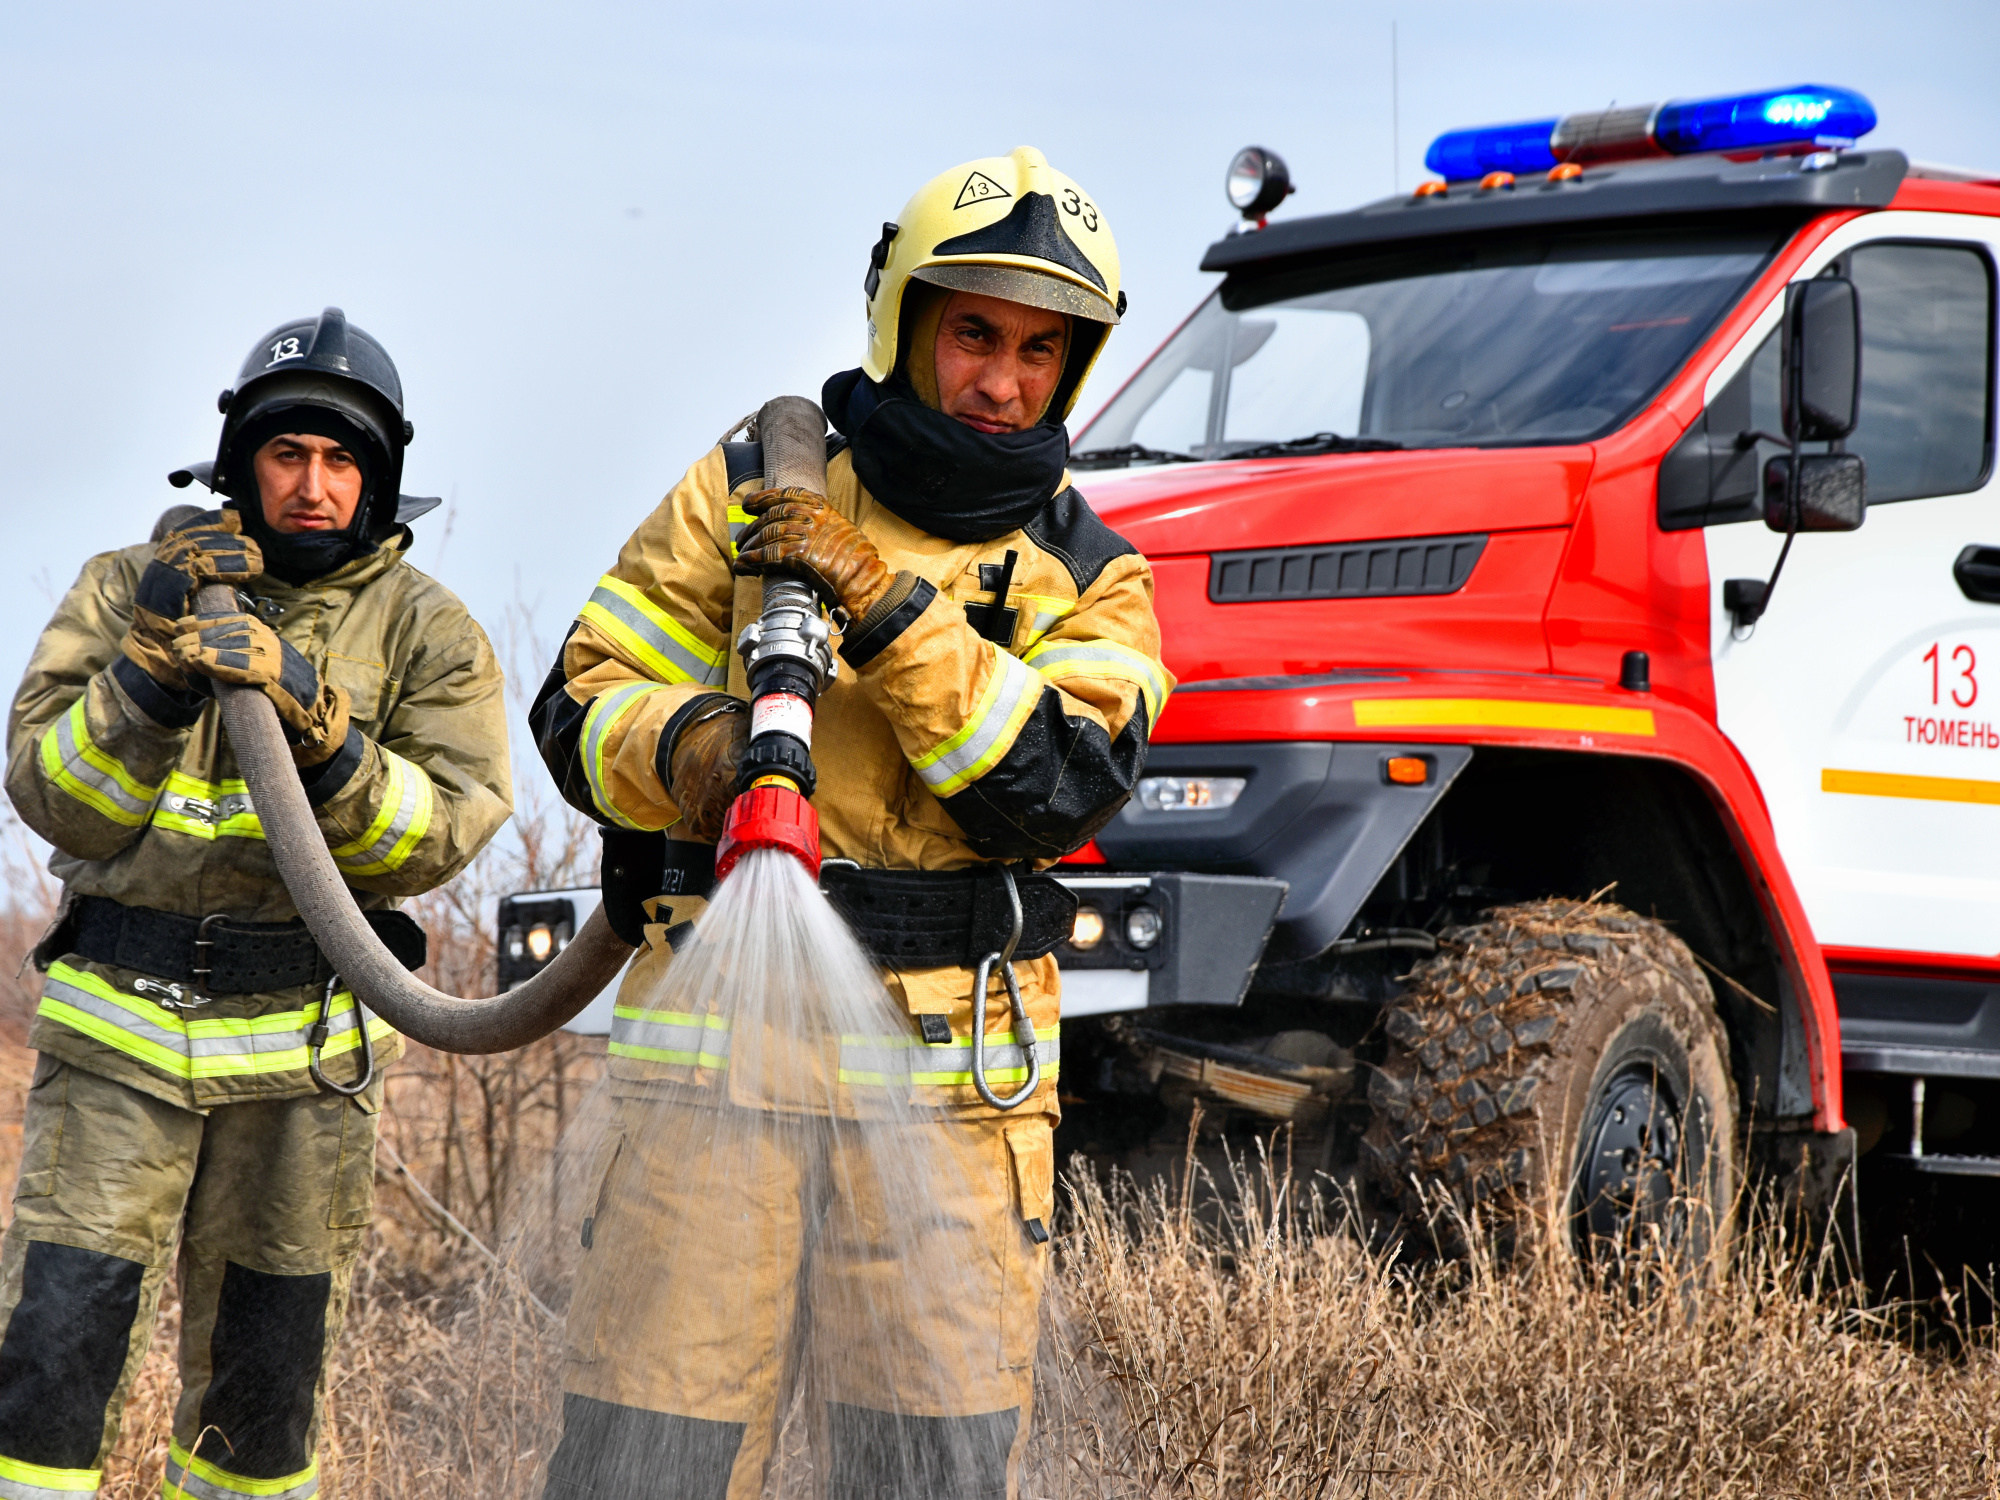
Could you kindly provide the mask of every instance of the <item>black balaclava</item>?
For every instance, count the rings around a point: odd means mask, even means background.
[[[831,376],[822,389],[822,406],[833,426],[851,441],[855,473],[871,494],[896,515],[927,532],[959,543],[991,541],[1021,527],[1046,505],[1060,486],[1068,456],[1068,435],[1061,421],[1047,419],[1019,433],[984,434],[924,404],[900,371],[878,385],[857,368]]]
[[[236,456],[224,489],[243,518],[243,530],[257,541],[264,556],[265,573],[297,588],[329,573],[372,550],[378,540],[372,520],[377,506],[376,487],[384,466],[375,441],[357,424],[330,408],[304,403],[258,414],[244,428],[231,444]],[[332,438],[354,456],[363,476],[362,494],[350,524],[341,530],[283,534],[267,523],[253,465],[256,453],[273,438],[289,432]]]

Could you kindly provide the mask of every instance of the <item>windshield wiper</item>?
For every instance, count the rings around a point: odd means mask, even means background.
[[[1069,463],[1072,467],[1087,470],[1126,467],[1136,463],[1176,463],[1201,461],[1191,455],[1165,450],[1157,450],[1134,443],[1110,448],[1088,450],[1070,455]]]
[[[1281,442],[1256,445],[1233,451],[1223,456],[1229,459],[1267,458],[1347,453],[1400,451],[1405,447],[1402,443],[1388,439],[1344,436],[1323,430],[1314,434]]]

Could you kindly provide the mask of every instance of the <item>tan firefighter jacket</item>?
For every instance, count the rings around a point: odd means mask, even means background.
[[[899,578],[887,599],[839,640],[840,676],[819,699],[812,739],[823,854],[873,868],[954,870],[996,859],[1046,866],[1081,844],[1124,803],[1143,764],[1149,733],[1174,682],[1162,664],[1149,565],[1067,485],[1026,527],[987,543],[958,544],[921,531],[877,502],[859,482],[844,449],[828,462],[829,502],[864,531]],[[703,457],[632,536],[580,612],[559,664],[566,692],[545,691],[535,711],[538,740],[568,799],[604,823],[672,832],[679,816],[654,765],[657,744],[710,693],[749,694],[735,639],[761,608],[761,581],[731,574],[737,543],[752,522],[740,503],[764,487],[755,445],[726,444]],[[912,1037],[852,1040],[855,1055],[840,1058],[842,1079],[880,1076],[887,1058],[917,1086],[917,1100],[973,1115],[991,1115],[970,1084],[971,969],[892,971],[888,984],[913,1014]],[[641,952],[621,993],[610,1044],[614,1080],[709,1084],[727,1075],[725,1022],[646,1008],[666,952]],[[1042,1059],[1042,1084],[1024,1111],[1056,1113],[1060,981],[1054,957],[1016,965]],[[988,1016],[987,1079],[1002,1093],[1018,1088],[1028,1071],[997,981]],[[923,1043],[914,1017],[946,1016],[951,1042]],[[1005,600],[994,596],[1008,551],[1018,555]]]
[[[298,915],[273,863],[212,701],[189,728],[169,727],[145,712],[113,669],[150,544],[92,557],[41,636],[11,709],[6,787],[23,821],[56,847],[49,866],[70,895],[92,895],[194,917],[223,913],[241,921],[286,922]],[[511,790],[501,672],[484,634],[453,594],[403,561],[407,532],[303,588],[269,577],[254,581],[267,622],[349,697],[357,741],[310,793],[336,864],[366,909],[434,889],[462,869],[510,816]],[[329,998],[311,984],[259,995],[227,995],[190,1009],[148,975],[67,954],[50,967],[29,1042],[40,1051],[185,1107],[312,1093],[305,1038]],[[359,1039],[351,996],[336,992],[324,1056],[332,1079],[354,1077]],[[379,1064],[399,1054],[402,1041],[378,1018],[369,1022]]]

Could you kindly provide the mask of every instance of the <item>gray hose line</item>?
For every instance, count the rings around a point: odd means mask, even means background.
[[[612,981],[633,951],[612,932],[600,907],[547,969],[503,996],[466,1000],[434,989],[411,976],[377,939],[340,875],[302,787],[273,706],[258,689],[215,682],[222,721],[278,871],[307,927],[343,982],[363,1004],[404,1035],[434,1049],[457,1053],[493,1053],[517,1048],[546,1035],[577,1014]],[[226,613],[239,609],[234,592],[221,584],[202,588],[197,603],[201,612]]]
[[[445,994],[417,980],[386,949],[368,925],[339,873],[306,798],[273,707],[259,690],[216,682],[222,721],[281,877],[308,929],[342,980],[361,1002],[405,1036],[432,1048],[453,1053],[490,1053],[511,1050],[540,1038],[575,1016],[614,979],[633,951],[612,932],[600,906],[548,968],[503,996],[471,1000]],[[758,425],[769,483],[825,491],[824,417],[817,406],[801,397],[779,397],[759,410]],[[233,591],[221,584],[201,589],[197,605],[202,612],[227,613],[239,608]]]

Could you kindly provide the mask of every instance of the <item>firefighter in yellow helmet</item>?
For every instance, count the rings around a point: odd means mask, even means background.
[[[827,1493],[837,1497],[1012,1496],[1029,1427],[1036,1320],[1054,1204],[1052,1146],[1060,1058],[1057,944],[1068,936],[1075,903],[1041,870],[1085,843],[1129,797],[1168,690],[1146,561],[1099,520],[1068,479],[1065,419],[1125,302],[1114,241],[1096,200],[1026,147],[952,168],[920,189],[875,245],[865,276],[869,338],[863,366],[827,380],[821,402],[835,430],[825,496],[764,489],[758,445],[724,441],[697,461],[633,535],[583,608],[531,716],[546,760],[569,800],[607,826],[606,912],[644,947],[627,982],[609,1043],[615,1125],[586,1190],[585,1256],[570,1311],[564,1438],[549,1467],[548,1496],[628,1500],[655,1493],[659,1459],[673,1454],[676,1494],[744,1500],[761,1494],[784,1410],[789,1357],[717,1312],[756,1296],[786,1303],[850,1241],[833,1227],[775,1234],[755,1265],[705,1263],[699,1234],[676,1232],[706,1213],[765,1211],[782,1183],[737,1184],[740,1205],[701,1200],[648,1116],[727,1085],[726,1059],[690,1016],[646,1008],[680,923],[700,914],[746,734],[744,669],[730,648],[760,606],[753,574],[801,574],[846,612],[839,676],[818,700],[813,740],[825,888],[876,956],[922,1058],[919,1094],[966,1172],[950,1211],[957,1263],[981,1266],[993,1294],[919,1326],[823,1328],[840,1350],[843,1388],[812,1414]],[[1004,1000],[989,1008],[983,1089],[971,1073],[974,965],[1005,940],[1002,863],[1015,868],[1025,917],[1016,964],[1041,1070],[1036,1088]],[[933,1404],[909,1364],[948,1343],[960,1359],[942,1411],[903,1417],[881,1405]],[[754,1317],[757,1328],[796,1327],[788,1305]]]
[[[484,635],[453,594],[408,566],[409,521],[436,504],[398,494],[408,425],[398,373],[381,345],[331,307],[260,339],[225,398],[217,458],[176,472],[227,497],[218,511],[176,507],[153,542],[91,557],[40,638],[11,709],[6,788],[21,819],[55,847],[49,866],[65,885],[61,920],[36,950],[44,985],[29,1041],[40,1052],[25,1106],[22,1164],[0,1266],[0,1500],[92,1495],[150,1338],[164,1278],[178,1259],[181,1385],[164,1479],[168,1500],[300,1500],[315,1493],[325,1373],[372,1208],[376,1112],[401,1039],[339,986],[292,905],[218,719],[213,680],[255,686],[273,701],[331,854],[375,930],[410,968],[423,962],[424,932],[394,905],[454,876],[505,822],[511,803],[501,674]],[[239,589],[240,612],[198,613],[194,591],[217,581]]]

